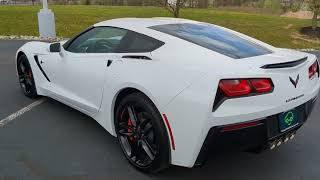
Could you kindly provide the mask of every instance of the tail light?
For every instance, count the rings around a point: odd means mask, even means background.
[[[246,79],[226,79],[220,80],[218,88],[213,107],[212,112],[214,112],[226,99],[247,96],[251,96],[263,94],[270,93],[272,92],[274,88],[272,80],[268,78],[250,78]]]
[[[309,68],[309,79],[311,79],[314,75],[318,73],[319,76],[319,67],[317,59]]]
[[[226,95],[227,96],[231,97],[236,96],[242,96],[250,94],[251,90],[251,88],[249,82],[246,80],[221,80],[219,84],[219,86],[221,89]]]
[[[273,88],[273,85],[271,79],[265,78],[258,78],[254,79],[239,79],[221,80],[219,84],[219,87],[225,95],[225,96],[230,97],[234,97],[250,95],[266,93],[272,92]]]
[[[272,91],[273,87],[270,79],[251,79],[250,81],[253,87],[257,93],[267,93]]]

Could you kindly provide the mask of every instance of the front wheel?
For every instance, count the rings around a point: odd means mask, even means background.
[[[18,59],[17,64],[17,68],[19,79],[20,86],[22,90],[25,95],[26,96],[30,98],[34,98],[38,97],[32,71],[31,67],[27,58],[25,55],[21,55]]]
[[[170,149],[168,137],[166,129],[161,116],[158,110],[148,97],[141,93],[133,93],[122,99],[116,109],[115,116],[115,126],[119,143],[126,158],[133,166],[139,170],[146,172],[157,172],[169,167],[169,153]]]

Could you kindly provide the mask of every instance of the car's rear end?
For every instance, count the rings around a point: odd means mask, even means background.
[[[244,74],[260,74],[256,76],[252,75],[226,78],[220,80],[212,111],[211,127],[202,146],[195,165],[202,164],[210,150],[210,146],[216,149],[225,149],[262,150],[268,148],[272,149],[293,138],[297,130],[305,123],[313,108],[318,96],[320,84],[319,77],[319,63],[315,56],[287,50],[280,50],[271,54],[247,59],[243,59],[240,61],[250,67],[252,71]]]
[[[173,56],[187,75],[194,71],[205,74],[202,78],[198,78],[172,99],[162,111],[166,116],[171,126],[172,132],[172,142],[175,148],[171,150],[171,163],[177,165],[191,167],[203,164],[208,154],[218,149],[225,149],[260,150],[268,148],[274,148],[294,137],[295,133],[306,121],[318,96],[320,87],[319,72],[319,63],[315,55],[291,50],[275,48],[259,41],[248,37],[242,34],[219,27],[201,23],[184,22],[173,24],[158,25],[149,28],[164,34],[162,40],[167,43],[160,50],[166,53],[159,54],[154,51],[152,54],[172,64]]]

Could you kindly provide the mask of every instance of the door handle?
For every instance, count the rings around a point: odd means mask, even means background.
[[[107,67],[108,67],[112,64],[113,60],[108,60],[107,63]]]

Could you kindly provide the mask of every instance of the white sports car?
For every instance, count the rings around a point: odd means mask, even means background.
[[[55,43],[33,42],[26,43],[18,51],[16,56],[17,72],[21,86],[25,95],[32,98],[39,96],[47,96],[62,102],[90,116],[114,136],[117,136],[124,155],[133,166],[145,172],[153,172],[162,170],[171,164],[180,166],[191,167],[203,164],[207,154],[216,149],[237,148],[244,150],[252,150],[272,149],[294,137],[297,130],[305,123],[318,96],[320,87],[319,72],[319,63],[315,55],[286,49],[276,48],[240,33],[215,25],[183,19],[161,18],[140,19],[136,18],[124,18],[101,22],[94,25],[67,41]]]

